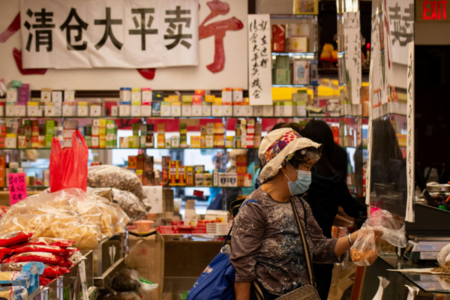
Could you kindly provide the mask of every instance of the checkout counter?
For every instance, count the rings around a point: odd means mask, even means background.
[[[434,268],[438,266],[436,258],[443,244],[450,243],[450,212],[445,211],[432,207],[420,204],[416,204],[415,223],[406,223],[406,233],[409,239],[413,237],[416,239],[408,243],[407,248],[398,253],[381,254],[375,263],[369,267],[365,268],[363,279],[363,284],[358,299],[372,299],[377,292],[379,285],[378,275],[390,281],[389,285],[384,290],[382,300],[401,299],[407,299],[408,289],[405,285],[419,288],[419,294],[414,298],[423,300],[428,299],[450,299],[450,276],[402,273],[387,270],[394,269],[429,268]],[[448,278],[448,283],[443,279]],[[444,241],[448,238],[448,242]]]

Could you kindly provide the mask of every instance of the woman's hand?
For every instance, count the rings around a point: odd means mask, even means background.
[[[375,244],[377,242],[379,237],[383,235],[382,231],[366,228],[353,232],[350,236],[350,238],[353,244],[354,244],[360,235],[362,237],[373,232],[375,240]],[[349,243],[348,235],[344,237],[340,238],[336,244],[335,249],[335,253],[338,257],[342,255],[348,250],[351,248],[350,241]]]

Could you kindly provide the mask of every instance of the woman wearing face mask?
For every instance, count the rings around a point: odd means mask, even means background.
[[[312,214],[310,207],[301,197],[308,189],[311,182],[311,167],[319,160],[321,145],[302,137],[294,130],[286,128],[273,131],[264,138],[259,150],[259,156],[263,168],[260,175],[262,186],[256,190],[248,197],[234,221],[232,236],[232,251],[230,260],[235,269],[235,288],[236,300],[262,299],[253,292],[253,288],[262,294],[264,299],[275,299],[296,289],[309,284],[310,273],[304,253],[309,253],[314,262],[327,263],[332,263],[340,261],[341,257],[351,246],[358,236],[360,232],[355,232],[347,237],[336,239],[326,239]],[[298,225],[292,208],[295,207],[301,223],[308,248],[304,248]]]

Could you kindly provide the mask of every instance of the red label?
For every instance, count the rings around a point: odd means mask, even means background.
[[[204,197],[204,195],[203,191],[195,190],[194,189],[193,195],[199,197]]]

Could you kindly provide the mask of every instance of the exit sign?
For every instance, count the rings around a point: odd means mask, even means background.
[[[450,22],[450,18],[449,14],[450,12],[448,9],[448,1],[418,0],[416,3],[416,22]]]

